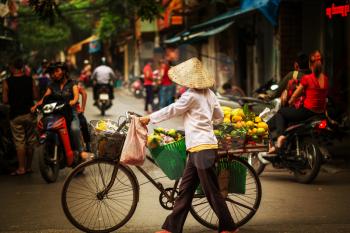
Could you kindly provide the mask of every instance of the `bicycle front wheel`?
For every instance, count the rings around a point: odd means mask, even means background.
[[[135,176],[131,171],[121,164],[117,164],[112,160],[101,158],[82,163],[74,169],[64,182],[61,198],[61,203],[65,214],[70,222],[79,229],[85,232],[98,232],[98,233],[114,231],[123,226],[132,216],[135,211],[138,202],[139,192],[138,183]],[[113,172],[117,167],[118,169],[114,182],[110,189],[103,196],[101,193],[108,185],[111,181]]]
[[[245,193],[228,193],[225,199],[227,206],[234,221],[237,227],[241,226],[248,222],[255,214],[260,204],[262,192],[261,188],[261,184],[259,179],[256,173],[252,167],[249,163],[242,159],[237,157],[232,157],[230,161],[234,162],[240,166],[246,171],[245,180]],[[190,211],[193,216],[198,222],[207,227],[215,230],[218,229],[219,221],[215,213],[211,207],[207,199],[204,194],[195,194],[193,199],[192,204]]]

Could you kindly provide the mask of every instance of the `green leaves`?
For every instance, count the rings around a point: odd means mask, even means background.
[[[40,53],[46,56],[52,56],[58,53],[69,41],[70,33],[68,28],[64,24],[60,23],[56,23],[55,25],[51,26],[39,20],[33,21],[21,21],[19,29],[19,38],[25,49],[30,49],[33,51],[40,51]]]

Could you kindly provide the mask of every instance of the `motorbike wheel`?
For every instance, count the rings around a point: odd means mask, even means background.
[[[104,104],[101,104],[100,111],[101,111],[101,115],[104,116],[105,116],[105,113],[106,109]]]
[[[143,89],[136,89],[138,90],[134,89],[134,93],[133,91],[135,97],[138,98],[143,98],[144,97],[144,93]]]
[[[38,156],[39,164],[39,168],[41,175],[46,182],[48,183],[52,183],[56,181],[58,177],[59,173],[60,166],[59,161],[52,161],[52,159],[54,155],[54,145],[42,144],[36,148],[35,151],[36,156]]]
[[[256,153],[252,153],[248,155],[248,160],[249,164],[253,167],[257,175],[260,176],[261,174],[264,170],[266,166],[260,159],[258,155],[258,153],[254,152]]]
[[[304,169],[300,169],[296,171],[294,171],[294,175],[297,181],[297,182],[307,184],[311,183],[317,176],[320,170],[321,165],[322,161],[322,157],[319,149],[317,143],[310,139],[304,139],[301,143],[301,147],[300,145],[301,151],[301,159],[303,160],[304,164]]]

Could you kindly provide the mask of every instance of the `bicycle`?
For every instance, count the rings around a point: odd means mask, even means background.
[[[121,151],[123,145],[120,145],[119,153],[115,158],[101,157],[83,163],[76,167],[65,180],[61,197],[61,203],[65,214],[70,222],[79,229],[86,232],[110,232],[118,229],[128,222],[135,212],[139,198],[140,187],[135,173],[127,166],[119,163],[119,159]],[[231,214],[237,226],[241,226],[250,220],[256,212],[260,204],[261,198],[261,185],[259,179],[254,170],[245,160],[232,154],[228,154],[220,153],[227,159],[234,161],[242,167],[246,173],[246,178],[244,184],[245,193],[227,193],[225,199]],[[218,225],[218,220],[203,193],[196,191],[192,203],[190,212],[198,222],[207,227],[213,229],[217,229]],[[142,167],[136,166],[137,170],[143,175],[160,191],[159,200],[161,206],[165,209],[172,210],[178,193],[180,179],[175,180],[174,186],[165,188],[162,183],[156,182],[156,178],[151,177]],[[125,136],[127,130],[127,126],[130,121],[130,115],[135,113],[127,112],[126,118],[119,126],[117,130],[120,134]],[[156,165],[155,161],[151,157],[147,155],[147,160]]]

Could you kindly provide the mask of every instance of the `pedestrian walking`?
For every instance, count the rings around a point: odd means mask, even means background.
[[[34,103],[34,99],[38,99],[38,94],[36,89],[35,82],[26,70],[23,60],[19,58],[13,62],[10,69],[11,71],[11,76],[3,82],[3,102],[10,105],[10,125],[17,154],[18,162],[18,166],[16,170],[11,173],[11,175],[23,175],[32,172],[32,164],[33,150],[36,140],[35,133],[36,121],[35,117],[31,113],[31,107]]]
[[[87,88],[90,84],[90,80],[92,72],[92,68],[90,63],[89,60],[85,59],[83,63],[84,63],[84,66],[82,70],[81,71],[79,78],[79,82],[83,83]]]
[[[159,104],[160,108],[163,108],[169,105],[174,102],[174,100],[176,88],[172,81],[170,79],[168,74],[169,68],[169,67],[168,63],[164,60],[160,60],[160,65],[159,63],[160,69],[160,80],[161,78],[160,87],[160,95],[159,93],[160,99]]]
[[[186,141],[186,147],[189,154],[187,163],[181,181],[179,195],[175,202],[174,208],[172,212],[166,219],[162,227],[164,229],[156,233],[182,233],[184,224],[187,216],[190,209],[192,200],[197,187],[200,184],[211,206],[218,217],[219,221],[219,227],[218,232],[223,233],[233,233],[238,231],[230,213],[224,198],[220,192],[217,177],[215,171],[215,163],[218,146],[217,140],[213,131],[213,121],[222,121],[223,115],[220,105],[215,95],[210,89],[214,84],[214,78],[210,75],[197,58],[192,58],[170,69],[169,74],[170,79],[178,84],[189,88],[176,102],[148,116],[142,117],[139,120],[146,125],[150,122],[154,124],[164,121],[176,116],[183,115]]]
[[[154,110],[154,102],[153,81],[153,77],[152,62],[150,61],[148,61],[144,67],[143,69],[144,79],[144,87],[146,91],[145,102],[145,106],[144,110],[145,112],[150,113]],[[149,105],[151,105],[152,109],[152,111],[149,110]]]

